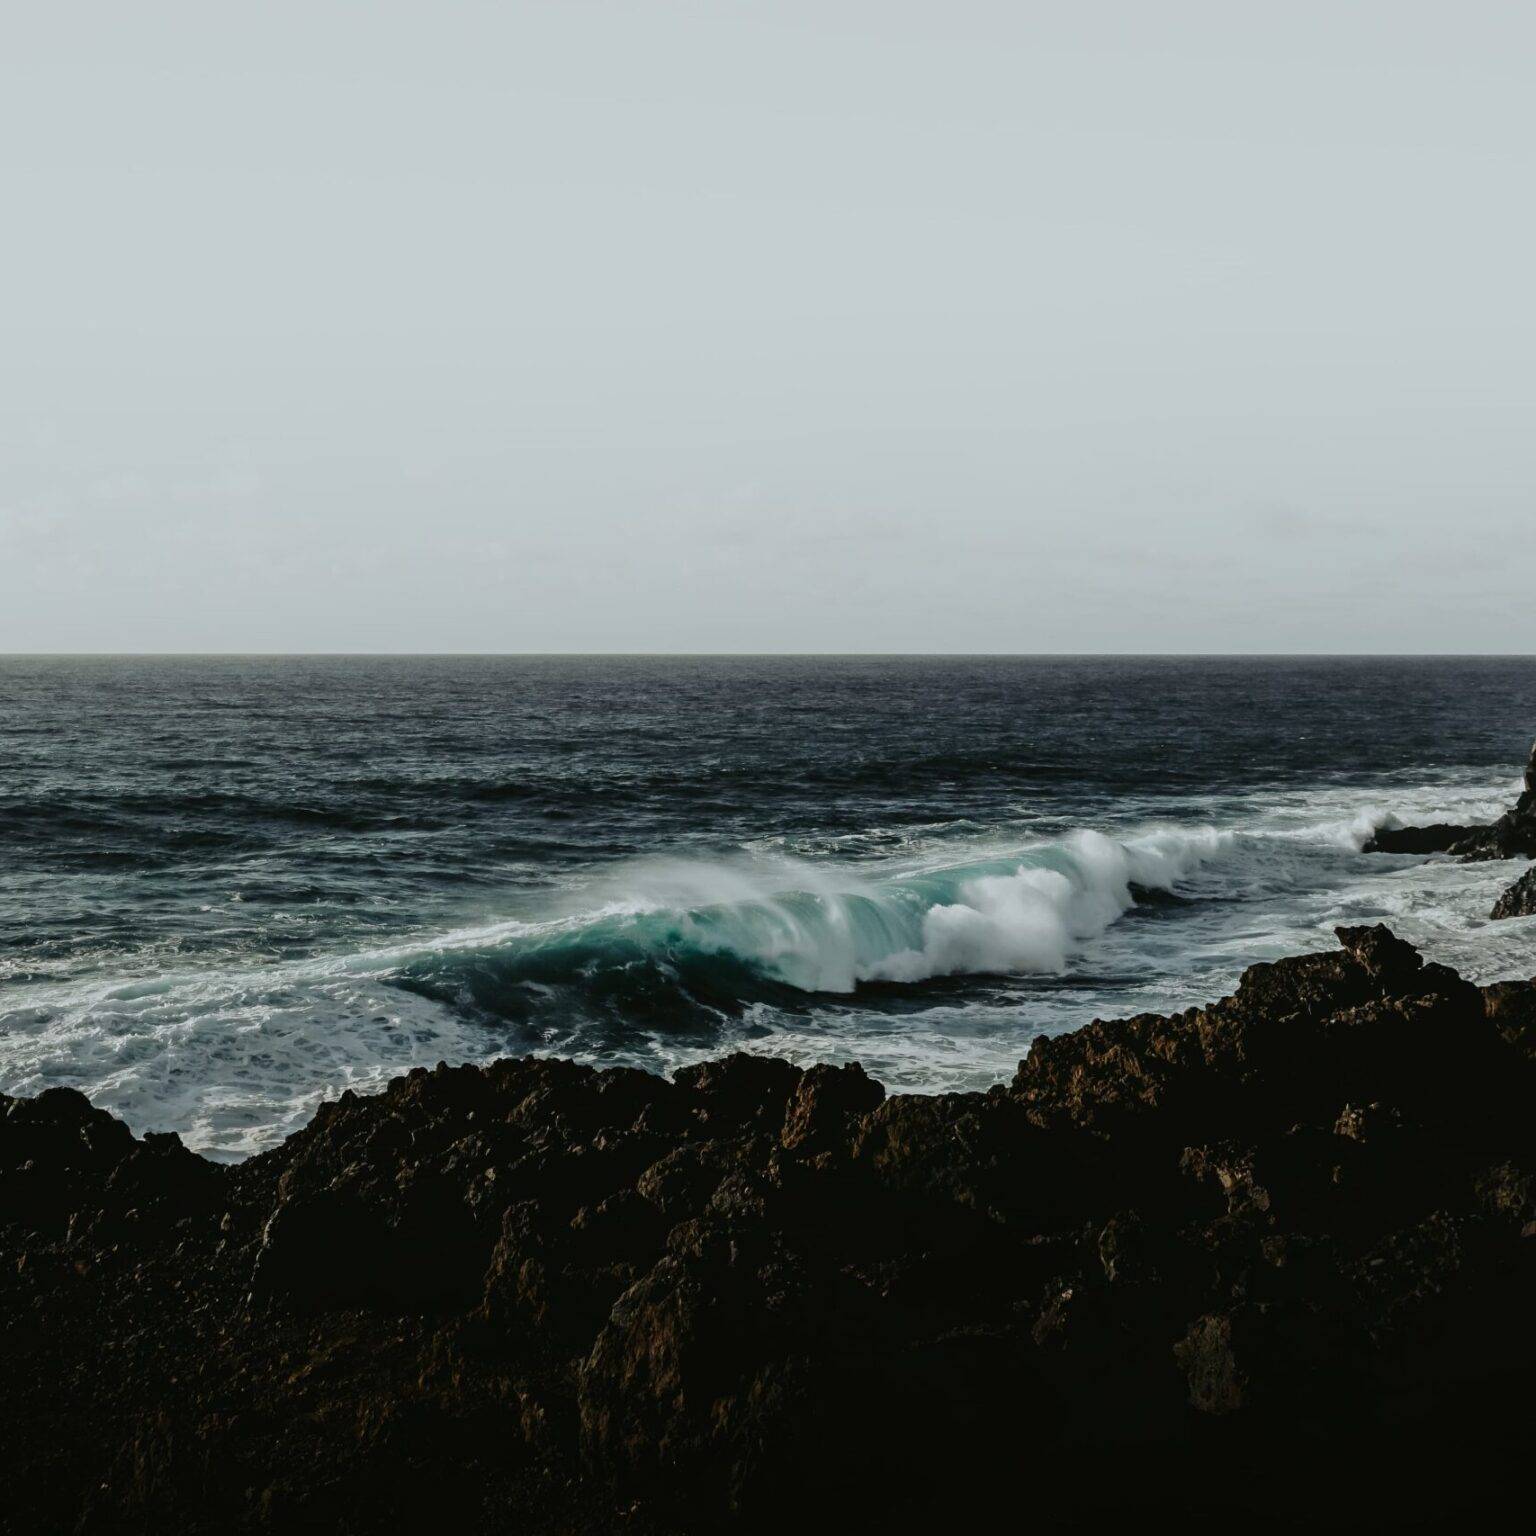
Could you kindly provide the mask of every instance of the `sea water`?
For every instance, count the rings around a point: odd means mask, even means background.
[[[19,658],[0,659],[0,1090],[77,1086],[139,1130],[173,1130],[210,1155],[239,1158],[273,1144],[345,1087],[368,1092],[409,1067],[534,1052],[661,1071],[734,1048],[808,1061],[859,1062],[894,1090],[980,1089],[1010,1076],[1035,1034],[1216,999],[1251,962],[1330,943],[1334,924],[1381,921],[1477,980],[1536,972],[1536,922],[1488,923],[1486,912],[1516,867],[1362,854],[1363,840],[1385,821],[1488,820],[1511,801],[1536,723],[1536,662],[1528,659],[896,658],[889,657]]]

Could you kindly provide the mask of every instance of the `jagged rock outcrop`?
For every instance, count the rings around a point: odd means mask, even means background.
[[[1513,858],[1536,859],[1536,791],[1527,790],[1519,798],[1514,807],[1486,828],[1477,829],[1453,845],[1450,852],[1467,861],[1484,861]]]
[[[345,1095],[279,1148],[234,1168],[207,1164],[171,1138],[141,1138],[63,1089],[0,1109],[0,1438],[7,1447],[6,1517],[15,1529],[158,1532],[299,1529],[678,1533],[856,1522],[898,1531],[970,1526],[1012,1502],[1033,1530],[1120,1530],[1130,1518],[1310,1531],[1476,1520],[1523,1494],[1536,1350],[1536,987],[1522,980],[1479,990],[1380,927],[1339,930],[1340,949],[1250,968],[1231,998],[1180,1014],[1107,1021],[1034,1045],[1012,1081],[986,1093],[888,1096],[857,1067],[811,1067],[740,1054],[661,1077],[533,1059],[411,1073],[374,1098]]]
[[[1379,828],[1365,844],[1364,852],[1407,854],[1449,853],[1468,862],[1518,858],[1536,859],[1536,746],[1534,744],[1524,772],[1524,790],[1513,808],[1489,825],[1434,824],[1422,827]]]

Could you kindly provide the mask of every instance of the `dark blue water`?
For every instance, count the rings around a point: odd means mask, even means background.
[[[1216,994],[1250,961],[1310,942],[1340,917],[1385,916],[1468,968],[1532,968],[1527,924],[1486,931],[1480,913],[1501,872],[1361,857],[1359,841],[1384,816],[1481,816],[1508,798],[1536,722],[1536,663],[1526,659],[606,658],[3,659],[0,667],[0,1088],[76,1082],[144,1128],[177,1128],[196,1144],[233,1155],[270,1142],[341,1086],[369,1087],[413,1063],[535,1049],[662,1067],[733,1046],[865,1063],[903,1087],[980,1086],[1006,1073],[1036,1031]],[[1133,887],[1181,898],[1135,904]]]

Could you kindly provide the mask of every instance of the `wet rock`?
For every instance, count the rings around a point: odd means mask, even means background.
[[[1469,839],[1478,835],[1483,829],[1475,825],[1438,823],[1419,827],[1385,827],[1377,829],[1364,845],[1363,852],[1409,855],[1423,855],[1451,852]]]
[[[1536,866],[1526,872],[1501,894],[1490,912],[1490,918],[1495,920],[1510,918],[1536,916]]]
[[[1452,847],[1451,852],[1470,862],[1517,858],[1536,859],[1536,793],[1528,790],[1518,800],[1515,807],[1487,827],[1476,830]]]

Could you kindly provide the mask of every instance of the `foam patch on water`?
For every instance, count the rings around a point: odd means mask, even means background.
[[[349,975],[346,963],[321,963],[248,971],[213,970],[136,982],[46,989],[6,1012],[0,1089],[30,1095],[52,1086],[76,1086],[138,1131],[176,1130],[188,1144],[211,1155],[238,1158],[266,1148],[306,1123],[321,1100],[345,1090],[378,1091],[395,1075],[443,1060],[477,1060],[501,1051],[484,1028],[370,977]]]

